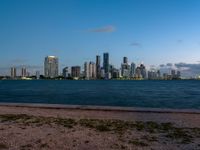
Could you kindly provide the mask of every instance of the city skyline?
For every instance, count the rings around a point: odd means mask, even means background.
[[[149,68],[153,66],[165,70],[176,63],[175,67],[179,69],[187,76],[192,76],[199,75],[200,65],[199,61],[200,55],[200,29],[200,21],[198,20],[200,12],[200,1],[196,0],[191,1],[187,0],[166,0],[162,1],[156,0],[143,0],[139,1],[133,0],[121,1],[123,0],[115,1],[111,0],[107,1],[92,1],[88,0],[84,1],[79,0],[73,1],[56,1],[52,0],[48,1],[29,1],[21,0],[17,1],[11,0],[10,1],[2,0],[0,3],[0,16],[1,20],[0,29],[1,52],[0,59],[0,75],[9,74],[10,67],[15,66],[19,68],[25,66],[31,71],[39,70],[43,69],[43,58],[48,55],[56,55],[60,61],[60,70],[65,66],[69,66],[78,65],[83,66],[84,61],[95,61],[95,56],[107,51],[110,55],[110,63],[115,65],[118,69],[121,65],[121,58],[127,55],[131,63],[132,62],[139,64],[142,62]]]
[[[183,77],[190,78],[199,77],[200,72],[198,69],[198,73],[194,76],[186,76],[180,71],[185,71],[179,68],[186,64],[181,63],[177,64],[168,63],[164,65],[164,64],[161,65],[156,67],[156,66],[147,67],[143,62],[139,63],[134,63],[136,62],[129,61],[129,58],[125,56],[121,58],[121,65],[118,67],[115,66],[115,64],[110,63],[110,54],[107,52],[105,52],[101,55],[96,55],[96,60],[85,61],[80,65],[73,64],[72,66],[66,65],[60,65],[58,56],[51,56],[53,55],[46,56],[43,63],[44,63],[40,69],[36,69],[32,70],[31,66],[26,65],[14,66],[16,65],[10,66],[9,71],[6,75],[2,75],[5,76],[11,76],[12,78],[13,71],[11,70],[15,69],[14,73],[15,75],[13,76],[24,77],[27,75],[30,76],[37,76],[38,72],[46,77],[54,78],[61,75],[62,76],[66,76],[64,72],[63,72],[65,69],[65,72],[71,73],[73,72],[69,69],[71,66],[71,70],[74,67],[79,67],[79,73],[84,74],[85,69],[87,64],[89,68],[90,64],[93,64],[95,68],[94,73],[95,71],[95,77],[93,77],[98,79],[101,78],[97,76],[98,72],[101,74],[101,69],[104,69],[105,77],[105,78],[109,78],[109,74],[113,68],[114,69],[120,70],[122,76],[133,76],[134,73],[137,72],[137,68],[140,67],[145,67],[145,75],[142,75],[142,77],[146,76],[148,73],[148,71],[159,71],[163,76],[172,74],[171,71],[176,71],[181,72],[182,76]],[[128,71],[123,74],[123,70]],[[134,70],[134,72],[132,68],[136,68]],[[90,79],[92,77],[87,77]],[[96,69],[99,68],[99,71]],[[2,76],[1,73],[0,76]]]
[[[11,67],[10,70],[10,78],[7,75],[6,78],[10,79],[41,79],[83,79],[87,80],[106,79],[130,79],[139,80],[143,79],[158,80],[164,79],[165,80],[174,80],[181,79],[181,71],[177,69],[170,68],[167,72],[163,72],[161,73],[160,69],[153,68],[149,69],[147,69],[145,65],[143,63],[139,64],[135,64],[134,62],[130,62],[128,61],[128,57],[123,57],[123,60],[120,68],[116,68],[113,64],[110,64],[110,57],[108,52],[104,52],[106,53],[103,53],[103,61],[101,66],[101,57],[100,55],[96,55],[96,63],[92,61],[88,62],[84,62],[84,67],[78,66],[71,66],[71,70],[69,66],[65,66],[65,67],[61,69],[63,73],[59,72],[59,58],[56,56],[47,56],[44,58],[43,73],[40,73],[40,71],[36,70],[35,73],[29,74],[31,73],[27,71],[27,68],[23,66],[21,69],[21,74],[17,73],[17,68],[15,67]],[[199,76],[194,77],[199,79]]]

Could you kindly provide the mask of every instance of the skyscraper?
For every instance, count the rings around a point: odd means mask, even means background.
[[[181,76],[181,72],[179,71],[177,71],[177,78],[179,78],[180,80]]]
[[[36,71],[36,79],[40,79],[40,71]]]
[[[128,58],[127,57],[123,57],[123,63],[126,64],[128,63]]]
[[[90,63],[85,62],[84,67],[84,73],[85,79],[96,79],[96,64],[93,62],[88,62]]]
[[[138,66],[135,71],[135,78],[142,78],[141,72],[141,68]]]
[[[70,68],[67,67],[63,68],[63,76],[64,78],[68,78],[69,76],[69,69]]]
[[[141,74],[143,79],[146,79],[146,69],[144,65],[145,64],[141,64],[140,66]]]
[[[71,69],[71,76],[74,78],[79,78],[80,76],[81,67],[79,66],[72,66]]]
[[[84,64],[84,75],[85,79],[87,79],[88,81],[89,77],[89,65],[86,61]]]
[[[101,64],[100,60],[100,56],[98,54],[96,57],[96,73],[97,79],[100,79],[101,77],[101,65],[100,62]]]
[[[128,58],[127,57],[123,57],[123,63],[121,65],[121,73],[123,77],[128,78],[130,77],[130,69],[131,69],[129,64],[128,63]]]
[[[130,76],[132,79],[134,77],[135,73],[136,66],[135,63],[131,63],[131,67]]]
[[[104,53],[103,56],[103,67],[106,75],[107,74],[109,73],[109,53]]]
[[[171,74],[172,78],[176,78],[176,70],[172,69],[174,70],[171,70]]]
[[[96,66],[94,62],[90,62],[89,65],[89,75],[90,79],[96,79]]]
[[[24,66],[21,70],[21,77],[26,77],[27,73],[26,68]]]
[[[54,56],[47,56],[46,58],[45,56],[44,67],[44,71],[45,77],[47,77],[54,78],[58,76],[58,58]]]
[[[11,78],[16,78],[16,69],[17,68],[13,67],[11,69]]]

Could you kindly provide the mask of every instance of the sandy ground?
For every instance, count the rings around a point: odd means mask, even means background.
[[[22,114],[39,118],[42,120],[34,123],[24,123],[28,120],[23,121],[23,119],[12,120],[12,119],[4,121],[0,119],[0,149],[21,150],[37,149],[68,150],[107,150],[111,149],[146,150],[152,149],[161,150],[183,149],[188,150],[200,150],[200,113],[161,113],[153,112],[149,113],[145,112],[137,112],[115,111],[91,110],[69,109],[60,109],[38,108],[22,107],[0,106],[0,115],[5,116],[9,114],[17,115]],[[134,122],[139,121],[143,123],[151,121],[159,124],[162,123],[172,123],[174,127],[172,130],[179,128],[185,128],[187,129],[186,133],[193,136],[191,141],[187,142],[188,139],[186,135],[185,142],[180,142],[181,137],[177,136],[169,138],[169,137],[165,135],[172,131],[171,130],[164,133],[160,131],[158,132],[150,132],[145,129],[140,130],[137,128],[128,128],[119,132],[116,130],[107,130],[109,131],[100,130],[96,127],[83,125],[78,121],[81,119],[85,119],[111,120],[120,120],[126,122]],[[70,118],[78,122],[71,127],[70,128],[54,122],[46,123],[41,123],[44,119],[50,117],[55,119],[58,118]],[[193,131],[195,127],[195,134]]]

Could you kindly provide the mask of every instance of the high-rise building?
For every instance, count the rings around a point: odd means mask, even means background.
[[[158,79],[161,79],[161,75],[160,70],[157,70]]]
[[[180,79],[181,77],[181,72],[179,71],[177,71],[177,78]]]
[[[126,57],[123,58],[123,63],[121,65],[121,73],[124,78],[129,78],[130,76],[131,67],[130,66],[128,63],[128,58]]]
[[[124,64],[128,64],[128,58],[127,57],[123,57],[123,62]]]
[[[72,66],[71,69],[71,76],[74,78],[79,78],[80,76],[81,67],[79,66]]]
[[[12,67],[11,70],[11,78],[16,78],[17,74],[17,71],[15,67]]]
[[[154,80],[159,79],[158,71],[154,70],[156,69],[150,69],[152,70],[148,71],[148,79],[150,80]]]
[[[135,71],[135,78],[142,78],[141,71],[140,67],[138,66]]]
[[[113,68],[112,74],[112,78],[114,78],[115,79],[120,77],[120,70]]]
[[[130,76],[132,79],[134,77],[135,73],[136,66],[135,63],[131,63],[131,67]]]
[[[94,62],[90,62],[89,65],[89,75],[90,79],[96,79],[96,66]]]
[[[98,54],[96,57],[96,73],[97,79],[100,79],[101,77],[101,66],[100,62],[101,64],[100,56]]]
[[[63,73],[62,73],[64,78],[68,78],[69,76],[69,69],[70,68],[66,67],[64,68],[63,69]]]
[[[176,70],[171,70],[171,76],[172,78],[176,78]]]
[[[24,66],[21,70],[21,77],[26,77],[27,76],[27,72],[25,67]]]
[[[84,65],[84,75],[85,79],[89,80],[90,76],[89,78],[89,66],[88,62],[85,62]]]
[[[40,79],[40,71],[36,71],[36,78],[37,80]]]
[[[140,66],[141,74],[143,79],[146,79],[146,69],[144,65],[145,64],[141,64]]]
[[[58,58],[54,56],[47,56],[46,58],[45,56],[44,67],[44,71],[45,77],[47,77],[54,78],[58,76]]]
[[[96,79],[96,64],[93,62],[88,62],[90,63],[85,62],[84,67],[84,73],[85,79]]]
[[[105,76],[105,71],[103,67],[101,67],[101,78],[104,78]]]
[[[106,75],[107,74],[109,73],[109,53],[104,53],[103,56],[103,67]]]

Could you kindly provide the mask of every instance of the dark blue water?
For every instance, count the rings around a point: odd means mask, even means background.
[[[60,80],[62,81],[54,80],[43,80],[23,81],[17,80],[15,81],[0,81],[0,102],[25,103],[39,103],[62,104],[89,105],[114,106],[144,107],[155,108],[161,108],[192,109],[200,109],[200,81],[189,80],[171,81],[111,81],[76,81]]]

